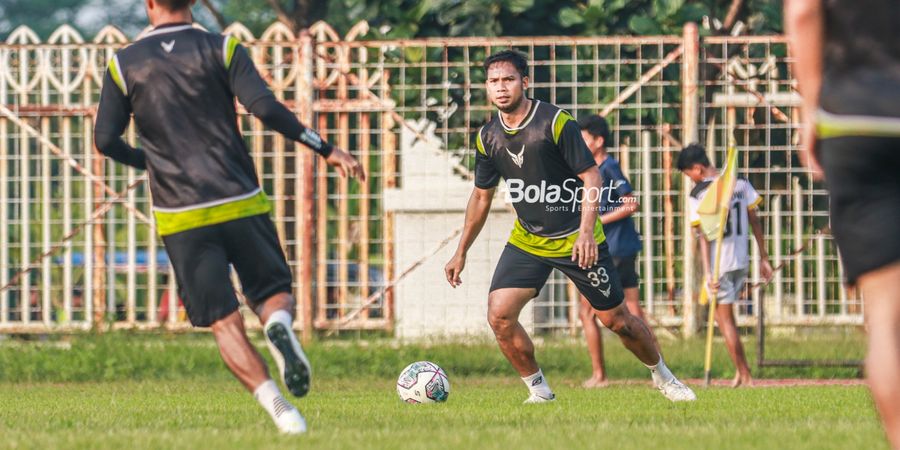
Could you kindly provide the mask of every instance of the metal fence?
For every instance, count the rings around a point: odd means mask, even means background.
[[[861,303],[839,283],[841,269],[825,227],[827,200],[820,187],[812,184],[793,158],[799,115],[783,37],[698,37],[696,27],[687,27],[683,36],[611,37],[458,38],[380,41],[364,40],[367,24],[361,23],[343,37],[321,22],[299,37],[278,23],[257,38],[237,23],[226,30],[242,40],[276,95],[336,144],[357,154],[372,177],[363,185],[342,180],[299,145],[287,142],[244,113],[239,119],[262,182],[274,203],[276,224],[295,274],[298,318],[305,333],[329,329],[392,330],[393,316],[392,282],[413,268],[395,267],[394,217],[384,207],[384,191],[403,185],[405,166],[399,136],[401,129],[420,131],[411,124],[430,121],[460,180],[471,178],[474,133],[486,120],[492,109],[485,99],[481,61],[493,51],[513,46],[531,59],[529,95],[554,103],[577,115],[599,112],[614,126],[613,152],[636,188],[642,208],[635,220],[645,242],[639,260],[642,300],[655,322],[690,332],[697,326],[695,246],[683,215],[688,182],[673,171],[672,157],[684,142],[701,141],[720,162],[729,123],[733,123],[741,154],[741,170],[767,200],[764,210],[767,244],[774,264],[786,263],[768,288],[768,314],[784,324],[861,323]],[[0,48],[0,211],[0,332],[59,330],[109,324],[118,327],[186,327],[167,257],[149,219],[148,193],[143,175],[104,160],[93,150],[91,128],[106,60],[129,40],[119,31],[108,26],[90,42],[65,25],[43,42],[29,28],[18,28]],[[556,276],[534,307],[535,329],[575,329],[577,297],[564,280]],[[755,293],[740,308],[745,322],[759,309]],[[758,266],[754,262],[750,278],[758,281]]]

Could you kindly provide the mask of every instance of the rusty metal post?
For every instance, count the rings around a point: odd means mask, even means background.
[[[699,103],[698,92],[699,70],[699,52],[700,48],[698,28],[696,24],[689,23],[684,26],[683,35],[682,90],[682,142],[686,144],[698,140],[698,131]],[[688,199],[690,191],[690,180],[684,175],[682,181],[682,211],[683,275],[682,284],[684,293],[682,313],[683,318],[682,329],[684,337],[690,337],[694,335],[696,330],[696,321],[694,307],[694,244],[688,209]]]
[[[341,177],[336,180],[338,195],[337,215],[338,223],[337,261],[338,268],[337,285],[338,299],[338,317],[343,317],[346,311],[349,294],[348,290],[349,276],[348,258],[351,248],[349,234],[349,181],[345,178]],[[337,81],[337,98],[340,103],[345,104],[349,101],[349,85],[348,75],[350,71],[349,48],[345,46],[338,61],[341,72]],[[339,110],[337,114],[337,146],[349,152],[350,139],[349,132],[350,125],[349,114],[346,110]]]
[[[317,164],[316,169],[316,202],[315,217],[316,263],[316,289],[315,304],[316,314],[313,321],[317,328],[319,321],[327,321],[327,309],[329,301],[328,294],[328,204],[328,167],[324,164]],[[324,135],[328,125],[327,114],[319,114],[317,129]]]
[[[106,310],[106,275],[107,271],[106,250],[107,245],[105,225],[104,221],[99,221],[91,227],[93,235],[93,254],[89,256],[94,262],[94,270],[91,275],[93,279],[93,314],[92,323],[95,329],[104,330],[104,321]],[[96,184],[92,185],[93,192],[91,209],[96,210],[105,200],[105,191]],[[104,162],[102,158],[94,157],[91,171],[96,174],[104,174]]]
[[[676,313],[675,306],[675,261],[674,210],[671,192],[672,188],[672,162],[671,145],[669,137],[672,127],[668,124],[664,124],[661,138],[663,155],[663,167],[664,171],[663,178],[664,204],[664,238],[665,270],[667,297],[667,307],[670,315],[674,317]],[[648,312],[652,315],[654,313],[652,310]]]
[[[361,300],[367,298],[369,294],[369,241],[370,191],[368,181],[360,183],[359,196],[358,221],[355,225],[359,228],[358,239],[359,246],[358,265],[358,296]],[[359,135],[358,139],[359,151],[358,157],[366,174],[370,172],[371,121],[370,112],[362,110],[359,114]],[[359,75],[359,86],[369,86],[369,76],[366,64],[368,57],[368,51],[364,46],[357,49],[360,64]],[[369,89],[360,89],[360,100],[365,101],[370,100]],[[362,314],[364,320],[369,318],[370,308],[365,308]]]
[[[313,324],[312,269],[313,261],[312,257],[314,222],[313,216],[314,212],[315,154],[298,144],[294,144],[297,155],[295,159],[298,180],[295,184],[296,195],[295,206],[296,210],[295,231],[294,235],[297,242],[295,247],[296,269],[295,277],[298,283],[297,297],[301,306],[297,312],[297,322],[302,323],[302,341],[309,342],[313,335]],[[299,38],[300,50],[300,71],[297,78],[296,108],[301,120],[304,124],[313,124],[313,79],[314,59],[312,38],[306,33],[302,33]]]
[[[381,119],[382,171],[382,192],[397,187],[396,168],[395,160],[397,145],[397,138],[393,133],[393,129],[396,124],[393,115],[383,111]],[[387,283],[394,279],[395,266],[394,229],[394,211],[385,212],[383,222],[384,257],[385,265],[383,278]],[[394,327],[394,290],[390,289],[385,292],[384,305],[384,317],[386,324],[386,331],[392,334]],[[381,88],[382,98],[390,98],[390,71],[385,71],[382,77]]]

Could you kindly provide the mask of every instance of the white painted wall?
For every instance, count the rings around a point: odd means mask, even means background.
[[[426,121],[408,124],[426,138],[422,139],[404,126],[401,136],[400,188],[385,192],[385,209],[395,213],[395,267],[398,274],[421,259],[427,257],[423,264],[397,285],[395,295],[396,336],[402,338],[418,338],[426,336],[452,336],[493,337],[487,321],[487,300],[491,278],[498,259],[507,241],[515,219],[512,209],[506,205],[499,188],[487,224],[468,253],[467,264],[462,275],[463,285],[453,290],[445,279],[443,268],[455,251],[458,243],[458,236],[431,257],[438,245],[463,225],[465,207],[474,185],[462,175],[452,172],[456,163],[433,134],[434,124]],[[532,309],[526,307],[520,320],[527,329],[531,327]]]

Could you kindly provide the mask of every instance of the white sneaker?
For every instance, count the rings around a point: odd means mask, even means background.
[[[522,404],[527,404],[546,403],[555,401],[555,394],[550,393],[550,397],[544,397],[537,394],[532,393]]]
[[[690,401],[696,401],[696,394],[687,386],[681,382],[676,378],[672,378],[671,380],[656,387],[666,398],[673,402]]]
[[[294,333],[282,323],[273,321],[265,329],[264,333],[269,348],[278,367],[278,372],[290,393],[297,397],[301,397],[307,394],[310,388],[311,376],[311,366]]]
[[[279,396],[275,401],[273,419],[277,427],[282,434],[301,434],[306,432],[307,428],[305,420],[297,409],[283,398]]]

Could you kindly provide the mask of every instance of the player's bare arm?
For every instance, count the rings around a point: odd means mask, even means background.
[[[711,293],[716,291],[719,286],[719,281],[713,279],[709,240],[706,237],[702,230],[699,226],[694,226],[693,229],[697,238],[700,243],[700,250],[702,266],[703,271],[707,285]]]
[[[824,20],[821,0],[785,0],[785,21],[786,33],[789,39],[791,52],[794,59],[794,71],[798,84],[798,89],[803,99],[803,126],[801,140],[800,160],[803,165],[811,170],[814,179],[821,179],[825,176],[815,156],[815,116],[819,107],[819,93],[821,89],[822,80]]]
[[[455,288],[462,283],[460,275],[464,268],[467,251],[474,242],[487,220],[496,188],[484,189],[475,187],[473,190],[467,205],[464,226],[457,250],[445,267],[445,273],[448,283]]]
[[[594,238],[594,231],[596,224],[598,213],[598,205],[595,198],[591,198],[587,193],[592,192],[600,192],[600,188],[602,181],[599,170],[595,165],[578,174],[578,176],[584,184],[585,193],[582,203],[581,221],[579,231],[579,235],[574,244],[572,255],[572,261],[577,262],[580,267],[584,269],[592,267],[597,261],[597,244]]]
[[[770,280],[773,274],[773,269],[766,249],[762,226],[756,209],[752,208],[748,210],[748,221],[758,247],[760,256],[760,271],[763,279],[767,281]]]

